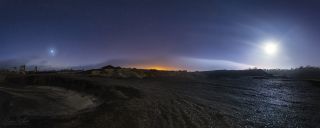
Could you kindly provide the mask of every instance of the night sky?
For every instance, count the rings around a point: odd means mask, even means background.
[[[201,70],[230,69],[245,69],[250,67],[269,68],[287,68],[310,65],[320,66],[320,1],[304,0],[222,0],[218,1],[184,0],[146,0],[142,1],[128,0],[103,0],[99,1],[89,0],[0,0],[0,66],[5,67],[22,64],[55,67],[65,67],[110,64],[118,66],[145,68]],[[269,41],[276,45],[276,53],[269,54],[264,48]]]

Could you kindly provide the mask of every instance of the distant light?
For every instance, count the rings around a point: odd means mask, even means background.
[[[147,69],[160,70],[171,70],[169,68],[160,66],[154,66],[152,67],[147,67]]]
[[[144,69],[159,70],[163,71],[174,70],[178,70],[176,68],[167,66],[152,65],[143,65],[141,66],[133,66],[135,67]]]
[[[271,55],[275,55],[278,51],[278,43],[274,41],[269,41],[271,42],[266,42],[263,47],[264,50],[266,54]]]

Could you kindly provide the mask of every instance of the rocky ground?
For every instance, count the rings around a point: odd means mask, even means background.
[[[7,76],[0,84],[0,126],[7,128],[27,127],[34,128],[41,128],[45,127],[54,128],[129,128],[202,128],[227,127],[320,127],[320,86],[302,81],[275,78],[265,79],[255,79],[247,77],[237,78],[198,79],[168,78],[146,78],[142,79],[132,78],[123,79],[119,78],[91,77],[84,75],[50,75],[42,74],[40,75],[12,76]]]

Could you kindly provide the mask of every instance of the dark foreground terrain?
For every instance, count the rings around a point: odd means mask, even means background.
[[[320,127],[320,86],[315,83],[311,83],[303,81],[277,78],[271,78],[267,79],[263,78],[255,79],[251,77],[231,78],[201,78],[197,79],[168,77],[166,78],[118,78],[94,77],[85,75],[65,74],[36,74],[34,75],[15,75],[1,76],[0,97],[0,127],[9,128],[93,128],[202,128],[225,127],[309,127],[311,128]]]

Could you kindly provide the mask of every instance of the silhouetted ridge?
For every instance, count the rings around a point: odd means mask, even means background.
[[[101,68],[102,69],[120,69],[122,68],[118,66],[116,67],[115,67],[111,65],[108,65]]]

